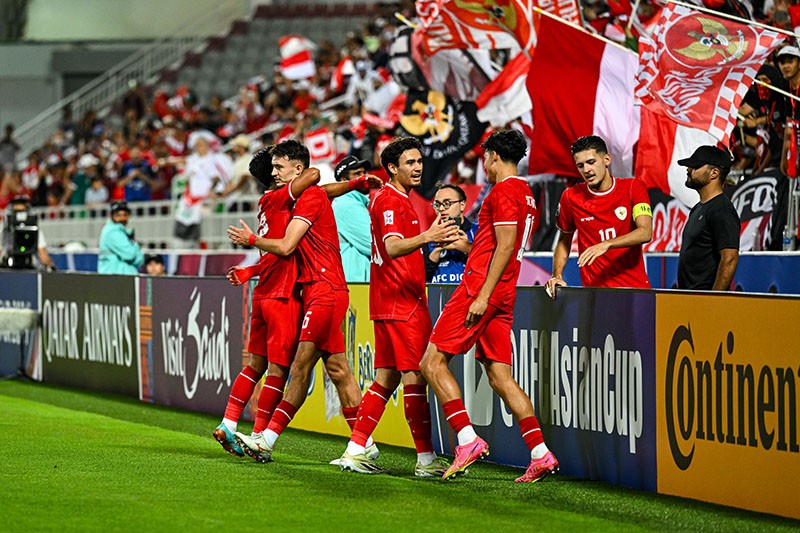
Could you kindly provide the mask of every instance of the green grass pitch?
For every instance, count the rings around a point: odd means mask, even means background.
[[[342,472],[326,463],[341,454],[346,443],[343,438],[289,430],[280,439],[273,463],[263,465],[225,453],[210,435],[220,417],[172,410],[129,399],[30,383],[16,381],[0,383],[0,529],[7,531],[357,531],[537,531],[787,531],[800,529],[800,522],[555,475],[532,485],[512,483],[521,470],[484,463],[473,465],[468,476],[451,482],[413,477],[415,456],[412,450],[383,446],[380,463],[392,469],[391,475],[367,476]]]

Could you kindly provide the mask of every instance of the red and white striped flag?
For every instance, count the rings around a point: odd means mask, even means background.
[[[280,38],[279,43],[281,59],[280,64],[280,68],[283,74],[287,79],[294,80],[298,80],[310,78],[316,74],[316,68],[313,57],[313,52],[316,48],[315,44],[307,38],[296,35],[289,35]]]
[[[669,4],[662,12],[658,25],[650,37],[642,36],[639,42],[640,57],[636,91],[637,102],[655,112],[666,116],[679,124],[708,131],[726,146],[736,122],[738,109],[759,68],[770,54],[785,38],[780,34],[709,15],[681,6]]]

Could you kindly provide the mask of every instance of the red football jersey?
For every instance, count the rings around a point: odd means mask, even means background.
[[[385,239],[393,235],[402,239],[415,237],[421,233],[419,218],[407,194],[400,191],[391,184],[387,185],[377,193],[369,205],[372,239],[372,255],[370,277],[370,319],[375,320],[408,320],[418,305],[427,306],[425,270],[422,248],[402,257],[390,258],[386,250]]]
[[[640,180],[632,178],[613,178],[612,188],[599,194],[591,191],[583,181],[568,189],[561,196],[557,217],[557,226],[562,231],[570,233],[578,231],[578,253],[595,244],[630,232],[636,228],[635,218],[643,213],[652,217],[647,189]],[[610,249],[591,264],[580,268],[581,285],[588,287],[604,287],[651,288],[644,264],[642,246],[638,246]]]
[[[297,248],[299,273],[298,282],[307,283],[318,281],[327,281],[336,290],[348,290],[344,275],[340,252],[338,232],[331,204],[324,189],[318,186],[312,186],[304,192],[297,201],[292,212],[292,218],[302,220],[310,226],[307,232],[301,240]]]
[[[259,264],[261,265],[258,282],[253,293],[253,299],[270,298],[289,298],[292,294],[297,279],[298,271],[296,261],[293,254],[287,257],[283,257],[270,253],[262,252]],[[280,239],[284,237],[291,215],[290,208],[295,199],[291,195],[290,186],[285,186],[278,189],[266,191],[259,200],[259,209],[257,235],[261,237]]]
[[[530,237],[538,212],[535,200],[529,186],[524,178],[512,176],[494,185],[482,205],[478,219],[478,231],[474,240],[472,249],[468,256],[462,281],[465,285],[468,295],[472,298],[478,295],[485,281],[497,244],[495,226],[512,225],[516,226],[517,230],[513,253],[502,275],[489,300],[491,304],[502,309],[513,310],[516,296],[516,284],[520,272],[522,256],[524,250],[523,245]]]

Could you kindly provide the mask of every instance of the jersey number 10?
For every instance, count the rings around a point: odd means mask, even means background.
[[[611,227],[613,228],[608,228],[604,230],[599,230],[600,238],[601,242],[604,241],[612,239],[616,237],[616,233],[615,228]]]

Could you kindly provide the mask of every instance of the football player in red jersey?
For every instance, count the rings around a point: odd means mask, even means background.
[[[258,399],[258,408],[253,433],[259,433],[265,428],[275,407],[281,399],[291,363],[297,348],[302,305],[297,285],[297,264],[293,254],[285,257],[264,253],[257,264],[248,267],[232,266],[228,273],[228,278],[234,286],[242,285],[255,275],[260,278],[253,292],[253,305],[248,346],[249,362],[234,381],[222,422],[212,434],[226,451],[241,456],[245,452],[234,438],[241,413],[262,376],[267,372],[266,380]],[[313,168],[293,169],[273,176],[272,151],[272,145],[255,154],[249,166],[250,173],[268,190],[260,197],[257,235],[272,238],[282,238],[291,218],[290,208],[302,192],[319,181],[319,171]]]
[[[415,474],[420,477],[441,476],[449,465],[434,454],[431,438],[431,419],[426,389],[427,385],[419,370],[419,363],[424,353],[431,329],[431,321],[427,303],[423,247],[430,242],[448,242],[457,238],[458,228],[453,221],[443,222],[438,217],[426,231],[421,232],[419,218],[409,198],[410,191],[421,184],[423,162],[420,143],[417,139],[406,137],[394,140],[381,153],[382,165],[390,177],[390,181],[375,197],[370,206],[372,241],[372,256],[370,276],[370,317],[373,321],[375,333],[375,380],[363,397],[350,441],[339,463],[341,469],[370,474],[384,471],[366,453],[366,443],[380,420],[387,402],[402,380],[405,412],[418,456]]]
[[[522,435],[531,452],[531,462],[525,474],[515,480],[519,482],[534,482],[558,469],[558,461],[546,446],[530,399],[515,381],[512,372],[511,328],[518,280],[525,243],[529,239],[538,210],[530,188],[524,178],[516,175],[518,163],[527,152],[526,141],[519,131],[504,130],[493,133],[484,143],[484,167],[493,188],[482,204],[478,221],[478,228],[461,282],[442,311],[435,325],[420,369],[442,405],[446,419],[456,433],[458,442],[453,463],[442,477],[447,479],[463,471],[476,460],[488,454],[488,444],[476,434],[467,413],[458,384],[448,367],[448,362],[457,354],[463,354],[476,344],[476,356],[483,365],[492,387],[509,408],[519,424]]]
[[[269,461],[276,440],[289,423],[305,400],[312,373],[317,361],[322,358],[329,376],[339,392],[343,414],[351,426],[355,423],[361,393],[347,362],[341,325],[349,304],[348,290],[344,277],[338,243],[338,234],[332,209],[328,197],[331,192],[313,185],[299,197],[292,211],[292,218],[282,239],[259,237],[241,220],[242,227],[228,227],[228,235],[235,244],[249,244],[263,251],[280,256],[289,256],[297,250],[298,278],[302,293],[303,315],[297,352],[291,366],[292,379],[281,402],[274,410],[268,425],[264,431],[250,436],[237,432],[235,436],[247,454],[262,462]],[[275,146],[272,151],[273,176],[286,172],[302,172],[309,164],[308,149],[297,141],[285,141]],[[379,180],[365,176],[358,179],[330,185],[346,190],[378,184]]]
[[[582,285],[588,287],[609,287],[650,288],[649,279],[645,270],[642,246],[652,238],[652,214],[647,189],[641,181],[634,178],[614,178],[610,172],[611,157],[603,139],[597,136],[585,136],[574,142],[571,149],[577,168],[584,180],[565,191],[560,200],[556,222],[561,233],[553,257],[553,275],[545,286],[551,297],[555,299],[557,287],[567,285],[562,276],[569,255],[574,232],[578,230],[578,263]]]

